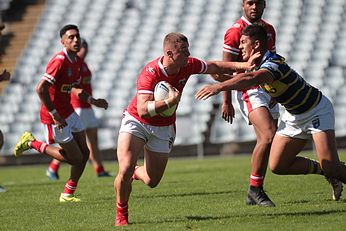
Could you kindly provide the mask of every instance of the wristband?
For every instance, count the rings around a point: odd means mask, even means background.
[[[164,99],[165,104],[167,105],[168,109],[170,109],[170,107],[169,103],[167,99]]]
[[[155,116],[156,114],[157,116],[157,112],[155,110],[155,101],[149,101],[147,105],[147,109],[150,116],[151,117]]]
[[[92,96],[88,96],[87,101],[90,105],[91,103]]]
[[[54,113],[55,114],[57,112],[56,109],[54,109],[48,112],[52,117]]]

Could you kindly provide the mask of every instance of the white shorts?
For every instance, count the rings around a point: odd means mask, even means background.
[[[84,130],[86,130],[85,129],[78,115],[74,112],[70,115],[70,116],[65,119],[68,125],[63,128],[64,129],[59,130],[55,124],[43,124],[46,142],[49,144],[58,143],[65,143],[70,142],[73,138],[73,137],[72,133],[76,132],[80,132]]]
[[[294,115],[285,110],[280,122],[277,134],[288,137],[303,139],[310,139],[312,134],[328,130],[335,130],[335,121],[334,110],[332,105],[328,98],[322,96],[321,100],[317,106],[311,110],[305,113],[297,115]]]
[[[280,117],[279,106],[277,103],[273,108],[270,108],[269,105],[271,100],[271,96],[270,96],[261,88],[256,88],[254,89],[250,89],[246,91],[236,91],[236,96],[238,104],[239,110],[240,110],[243,117],[249,125],[250,124],[251,124],[248,118],[250,112],[255,109],[261,107],[266,107],[272,115],[273,119],[277,119]]]
[[[82,123],[86,129],[89,128],[97,128],[98,126],[98,122],[93,109],[91,108],[75,108],[75,112],[79,115],[80,118]]]
[[[142,123],[125,111],[124,114],[119,132],[120,133],[129,133],[144,140],[146,144],[145,145],[146,148],[151,151],[161,153],[170,153],[175,139],[176,134],[174,125],[166,126],[154,126]]]

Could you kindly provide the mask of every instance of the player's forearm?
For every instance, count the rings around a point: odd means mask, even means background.
[[[91,96],[84,90],[80,88],[73,87],[71,90],[72,94],[76,95],[81,101],[90,103],[91,105],[94,100],[95,102],[95,99]]]
[[[260,84],[256,82],[251,73],[242,73],[244,74],[239,74],[237,75],[233,78],[223,82],[219,83],[220,91],[240,90],[248,89],[248,88],[259,85]]]
[[[49,112],[51,112],[55,110],[55,108],[50,98],[48,87],[43,84],[39,84],[36,89],[36,93],[37,93],[42,103],[46,108]]]
[[[223,103],[226,104],[231,104],[232,102],[232,94],[231,90],[227,90],[229,91],[224,91],[222,92],[223,98]]]

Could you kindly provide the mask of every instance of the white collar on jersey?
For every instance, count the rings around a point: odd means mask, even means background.
[[[64,47],[63,50],[63,51],[66,56],[71,63],[73,63],[77,60],[76,56],[73,62],[67,51]]]
[[[240,18],[248,24],[248,25],[252,25],[252,23],[251,22],[247,20],[245,16],[243,16]]]
[[[166,72],[164,67],[162,63],[163,59],[164,56],[161,56],[158,60],[158,65],[162,73],[163,73],[167,78],[168,76],[167,72]]]

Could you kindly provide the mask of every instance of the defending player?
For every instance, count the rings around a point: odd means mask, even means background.
[[[267,38],[267,34],[266,30],[263,26],[254,24],[246,27],[243,31],[240,40],[240,48],[244,60],[247,60],[252,52],[260,52],[262,59],[258,64],[254,72],[239,74],[224,82],[207,86],[197,92],[196,99],[206,99],[224,90],[240,90],[259,85],[278,102],[285,107],[285,111],[283,115],[278,129],[272,143],[269,158],[269,162],[270,168],[274,173],[282,175],[301,174],[315,174],[324,175],[331,185],[333,190],[333,200],[339,200],[343,189],[342,182],[346,183],[346,166],[340,162],[336,146],[334,125],[335,121],[333,107],[330,101],[317,89],[309,84],[297,73],[287,65],[283,57],[267,50],[266,46]],[[311,136],[314,142],[319,162],[303,157],[297,156]]]
[[[246,63],[237,63],[217,61],[204,61],[190,56],[188,39],[183,35],[179,33],[170,33],[164,37],[163,47],[164,55],[147,64],[142,70],[137,81],[137,94],[127,108],[124,113],[118,139],[117,154],[119,167],[119,171],[114,183],[116,195],[116,213],[115,226],[128,225],[128,202],[131,192],[133,179],[140,180],[145,184],[152,188],[157,186],[162,178],[175,137],[175,123],[176,117],[175,112],[172,116],[166,117],[161,116],[158,114],[179,103],[182,91],[189,77],[194,74],[202,74],[231,73],[236,70],[249,70],[253,66],[251,61],[259,56],[256,54]],[[155,101],[153,94],[155,85],[159,82],[164,80],[171,84],[168,99]],[[136,166],[139,155],[144,151],[144,166]]]
[[[85,129],[87,139],[87,143],[90,153],[90,159],[96,173],[98,177],[105,177],[110,175],[103,167],[101,155],[98,148],[98,143],[97,130],[98,122],[94,112],[90,103],[81,101],[75,94],[71,94],[71,103],[75,111],[79,116]],[[88,52],[88,44],[83,38],[81,41],[81,46],[79,51],[77,54],[83,61],[81,71],[81,82],[79,86],[83,89],[90,95],[92,95],[92,89],[91,82],[92,74],[88,66],[85,61],[85,58]],[[49,165],[48,169],[46,170],[46,174],[51,180],[55,180],[59,179],[58,170],[60,166],[60,161],[53,159]]]
[[[61,161],[65,161],[71,165],[70,177],[65,186],[64,192],[60,194],[59,202],[80,202],[79,198],[75,197],[74,193],[77,187],[77,184],[84,170],[87,161],[89,157],[89,151],[86,142],[85,131],[83,126],[79,117],[75,112],[70,102],[71,98],[70,93],[77,95],[82,100],[88,102],[98,107],[107,109],[108,103],[103,99],[95,99],[82,89],[77,87],[80,81],[80,71],[82,67],[82,60],[76,55],[80,48],[80,38],[78,26],[73,25],[66,25],[60,31],[61,43],[64,49],[55,55],[49,62],[46,68],[46,72],[37,86],[36,91],[39,96],[42,103],[40,113],[41,123],[44,125],[45,135],[47,143],[36,140],[32,134],[28,132],[24,132],[21,137],[14,150],[14,154],[17,158],[25,151],[32,148],[43,154],[45,154]],[[49,146],[50,143],[58,143],[61,148],[57,147]]]
[[[238,91],[235,93],[240,112],[247,123],[253,125],[255,132],[257,141],[252,153],[251,167],[250,184],[246,201],[247,205],[275,206],[263,189],[265,175],[267,169],[270,147],[277,128],[277,123],[279,116],[279,109],[278,104],[272,104],[270,96],[257,86],[252,86],[251,88]],[[243,61],[242,55],[239,49],[239,44],[241,32],[246,26],[256,22],[261,22],[266,26],[268,34],[267,48],[271,51],[275,52],[275,40],[276,34],[273,26],[262,19],[261,20],[266,4],[265,0],[242,0],[243,12],[243,16],[234,23],[226,32],[224,36],[223,57],[223,61]],[[221,110],[222,118],[228,122],[232,123],[235,113],[232,103],[232,95],[230,90],[223,93],[223,102]]]

